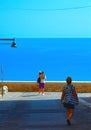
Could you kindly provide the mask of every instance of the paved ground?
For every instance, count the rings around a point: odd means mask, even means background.
[[[4,95],[3,100],[1,96],[0,99],[0,130],[67,130],[90,130],[91,128],[91,93],[84,94],[77,94],[79,95],[80,103],[76,108],[75,110],[75,114],[72,120],[72,124],[71,126],[67,126],[65,118],[65,110],[63,106],[60,102],[60,98],[61,94],[60,92],[46,92],[44,96],[42,95],[38,95],[38,93],[36,92],[8,92],[8,93]]]

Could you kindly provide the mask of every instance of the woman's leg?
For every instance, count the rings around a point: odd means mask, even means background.
[[[42,88],[42,94],[44,94],[44,88]]]
[[[67,117],[67,121],[68,125],[71,125],[71,122],[70,121],[74,113],[74,109],[71,109],[67,108],[66,111]]]
[[[39,87],[39,95],[41,93],[41,89]]]
[[[42,83],[42,95],[44,95],[44,83]]]
[[[41,92],[41,83],[39,83],[39,95]]]
[[[68,118],[67,119],[71,120],[72,117],[74,113],[74,109],[69,109],[68,112],[68,117],[67,115]]]

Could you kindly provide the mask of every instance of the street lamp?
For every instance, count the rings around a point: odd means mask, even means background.
[[[4,67],[2,63],[1,70],[1,79],[2,91],[1,90],[2,97],[3,99],[4,92],[4,88],[3,90],[4,82],[3,84],[4,78]],[[16,45],[15,38],[0,38],[0,41],[12,41],[11,46],[12,48],[16,48],[17,46]]]
[[[4,94],[3,90],[4,82],[3,84],[4,78],[4,67],[2,63],[1,68],[1,84],[2,86],[1,91],[2,97],[3,99],[3,94]]]
[[[12,48],[16,48],[16,43],[14,38],[11,45]]]
[[[11,46],[12,48],[16,48],[16,45],[15,38],[0,38],[0,41],[12,41]]]

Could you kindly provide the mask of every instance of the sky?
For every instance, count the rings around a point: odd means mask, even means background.
[[[41,38],[45,37],[50,38],[59,37],[57,38],[66,37],[79,37],[83,38],[83,37],[87,38],[91,38],[91,0],[66,0],[13,0],[15,1],[9,0],[0,0],[0,37],[3,38],[9,37],[22,38]]]

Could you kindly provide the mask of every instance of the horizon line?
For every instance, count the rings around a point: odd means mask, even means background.
[[[1,83],[4,82],[2,83],[7,82],[24,82],[37,83],[37,81],[20,81],[8,80],[4,81],[6,80],[2,81],[0,81]],[[66,81],[45,81],[45,83],[66,83]],[[91,83],[91,81],[72,81],[72,83]]]

